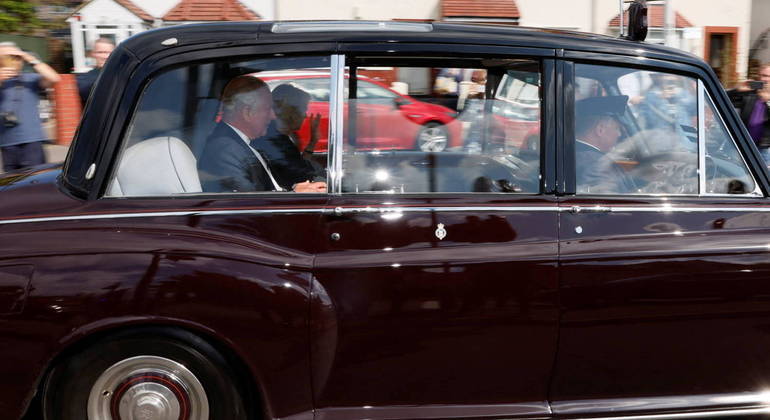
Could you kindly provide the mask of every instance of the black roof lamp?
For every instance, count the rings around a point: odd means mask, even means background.
[[[646,0],[634,0],[631,4],[628,9],[629,20],[628,25],[628,31],[624,38],[633,41],[644,41],[647,35],[648,29],[648,9]]]

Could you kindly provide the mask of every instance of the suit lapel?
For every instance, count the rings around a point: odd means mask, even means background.
[[[248,146],[234,130],[225,123],[221,123],[217,128],[220,134],[229,138],[230,138],[238,144],[249,164],[247,169],[249,179],[251,179],[257,189],[261,189],[270,191],[274,189],[272,182],[270,179],[266,170],[255,155],[253,150]]]

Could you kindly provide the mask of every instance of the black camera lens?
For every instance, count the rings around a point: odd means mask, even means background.
[[[2,112],[0,115],[0,121],[5,128],[12,128],[17,126],[19,122],[18,118],[14,112]]]

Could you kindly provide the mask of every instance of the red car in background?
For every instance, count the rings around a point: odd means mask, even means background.
[[[368,77],[358,75],[356,100],[355,104],[356,122],[356,135],[354,141],[357,150],[373,149],[382,150],[419,150],[427,152],[440,152],[449,148],[462,146],[462,131],[461,124],[455,120],[457,112],[444,106],[424,102],[398,92]],[[308,114],[321,114],[321,121],[319,129],[320,138],[315,149],[318,153],[326,151],[328,142],[329,104],[329,72],[260,72],[252,75],[263,80],[273,89],[277,86],[286,83],[292,83],[308,92],[312,98],[308,108]],[[308,144],[310,138],[309,123],[307,118],[299,131],[300,151]],[[346,88],[346,95],[344,111],[347,116],[350,106]],[[346,143],[351,141],[349,132],[345,132]]]

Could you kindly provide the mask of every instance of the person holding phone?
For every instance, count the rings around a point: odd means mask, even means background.
[[[45,163],[45,157],[42,145],[47,138],[43,131],[38,109],[40,93],[60,80],[57,72],[31,54],[23,51],[11,42],[0,42],[0,150],[2,157],[4,171],[20,170],[27,167]],[[34,72],[21,72],[25,64],[29,65]]]
[[[760,67],[759,76],[760,81],[753,81],[748,83],[740,88],[728,91],[728,95],[743,121],[766,163],[770,163],[770,63],[765,63]]]

